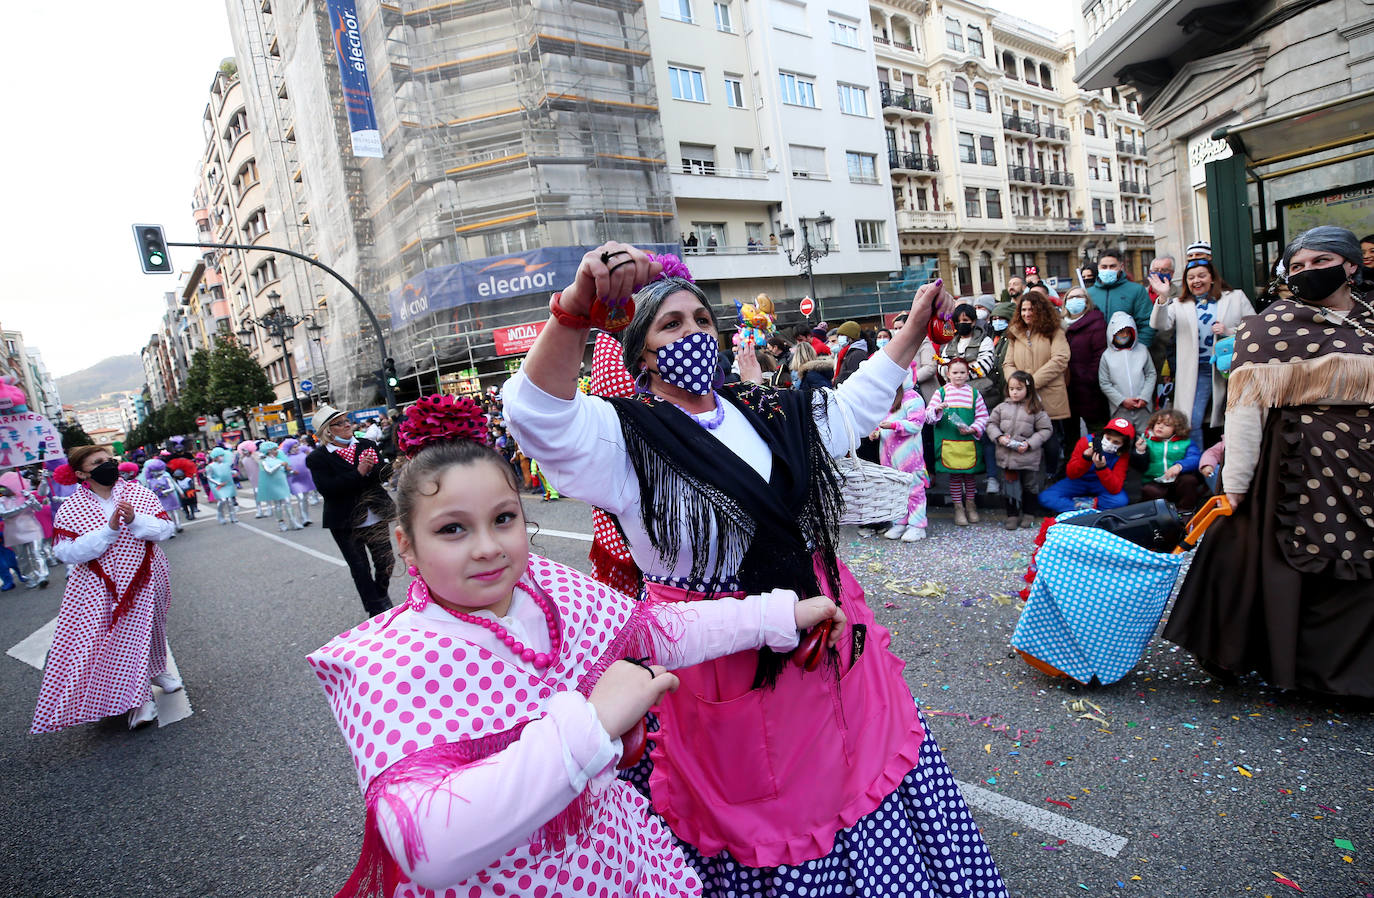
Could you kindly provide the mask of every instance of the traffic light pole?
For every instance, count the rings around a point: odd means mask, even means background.
[[[303,261],[321,269],[347,288],[369,319],[377,337],[379,354],[382,365],[382,371],[386,369],[387,354],[385,337],[378,319],[358,289],[350,282],[324,263],[301,253],[286,248],[262,244],[219,243],[205,242],[169,242],[165,245],[172,247],[237,249],[243,250],[281,253]],[[395,401],[393,389],[384,376],[381,381],[388,415],[395,411]]]

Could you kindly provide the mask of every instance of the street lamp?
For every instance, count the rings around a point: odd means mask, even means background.
[[[295,316],[287,313],[278,292],[273,290],[267,296],[270,308],[266,314],[258,318],[246,317],[243,326],[238,332],[246,347],[251,347],[253,332],[253,325],[260,327],[272,338],[276,339],[282,355],[288,377],[295,416],[299,428],[303,433],[305,426],[303,412],[296,388],[290,356],[287,351],[287,342],[294,338],[294,328],[299,324],[305,322],[313,322],[313,316]]]
[[[811,220],[815,225],[819,245],[811,244],[807,218],[799,218],[802,231],[802,245],[794,256],[793,249],[796,233],[790,226],[785,226],[780,233],[784,250],[790,266],[802,266],[809,283],[810,296],[817,307],[817,314],[824,318],[815,289],[813,270],[813,263],[831,252],[830,242],[833,232],[834,219],[822,210],[819,217]]]

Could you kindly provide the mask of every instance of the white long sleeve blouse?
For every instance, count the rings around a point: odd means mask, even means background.
[[[571,401],[552,396],[532,383],[521,371],[504,387],[505,422],[525,453],[538,461],[541,469],[560,493],[591,503],[617,516],[635,562],[647,575],[682,579],[691,575],[691,551],[675,559],[662,559],[652,544],[642,522],[639,486],[626,448],[619,418],[607,400],[578,393]],[[862,363],[857,372],[837,388],[815,391],[814,412],[822,440],[833,457],[850,452],[850,438],[844,422],[846,414],[853,419],[855,440],[870,433],[887,414],[907,371],[881,350]],[[723,424],[710,432],[720,444],[722,465],[746,463],[766,481],[771,477],[773,458],[768,445],[737,408],[725,401]],[[720,535],[712,530],[706,570],[715,571]],[[734,571],[718,571],[723,575],[734,575]],[[689,538],[680,543],[690,547]]]

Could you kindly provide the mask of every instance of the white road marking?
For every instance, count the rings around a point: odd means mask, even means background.
[[[9,649],[5,654],[40,670],[44,668],[47,654],[53,640],[58,621],[56,616],[29,636]]]
[[[1117,857],[1127,843],[1127,839],[1090,825],[1069,819],[1049,811],[1005,796],[972,784],[956,781],[970,807],[1004,818],[1113,858]]]
[[[29,636],[8,650],[6,654],[39,670],[43,670],[59,619],[55,617]],[[192,716],[193,710],[185,687],[175,693],[167,693],[154,685],[153,692],[158,711],[158,726],[163,727]],[[179,670],[169,646],[167,654],[167,672],[180,677]]]
[[[592,535],[567,531],[537,528],[532,525],[527,527],[528,532],[533,535],[540,536],[549,536],[559,538],[589,542],[593,541]]]
[[[267,531],[262,530],[252,525],[245,524],[238,529],[285,545],[323,561],[346,568],[346,563],[340,558],[325,554]]]

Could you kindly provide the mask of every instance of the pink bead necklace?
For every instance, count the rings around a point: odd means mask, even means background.
[[[518,640],[503,626],[495,620],[452,610],[437,602],[433,603],[459,620],[487,629],[508,647],[516,656],[540,669],[548,669],[558,657],[561,647],[561,632],[550,600],[522,582],[517,581],[516,587],[526,592],[544,614],[550,640],[550,653],[537,653]],[[412,604],[422,608],[430,598],[427,585],[422,578],[417,578],[412,585],[412,589],[423,590],[423,596],[412,597]]]

